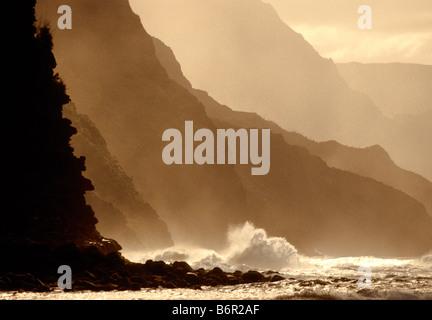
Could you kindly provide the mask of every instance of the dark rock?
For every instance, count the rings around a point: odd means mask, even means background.
[[[216,267],[214,268],[208,272],[206,273],[209,275],[217,275],[223,278],[224,278],[226,277],[226,273],[221,269],[218,267]]]
[[[194,271],[192,267],[187,263],[183,261],[180,262],[176,261],[175,261],[172,266],[173,270],[182,274],[185,274],[189,272],[193,272]]]
[[[205,279],[207,280],[208,284],[212,286],[221,285],[227,284],[227,275],[223,270],[218,267],[216,267],[211,270],[207,272],[204,276]]]
[[[237,270],[233,273],[236,277],[240,278],[241,278],[241,277],[243,274],[243,272],[239,270]]]
[[[157,261],[147,260],[145,264],[148,271],[153,274],[156,275],[166,275],[168,271],[169,268],[164,261]]]
[[[120,244],[116,241],[112,239],[103,238],[101,242],[98,243],[99,247],[99,250],[104,254],[114,253],[118,252],[123,249],[122,248]]]
[[[200,268],[195,271],[199,276],[204,276],[207,272],[204,268]]]
[[[219,277],[218,277],[214,276],[216,277],[211,277],[206,279],[205,284],[205,285],[210,286],[218,286],[223,285],[225,284],[224,280]]]
[[[270,281],[273,282],[282,281],[280,280],[285,280],[285,278],[279,275],[274,275],[272,276]]]
[[[51,291],[50,287],[39,279],[36,280],[38,284],[37,289],[40,292],[47,292]]]
[[[105,257],[103,253],[95,246],[91,245],[83,249],[82,253],[82,257],[87,260],[91,263],[96,264],[101,263],[104,261]]]
[[[244,280],[246,282],[257,282],[261,281],[266,277],[260,273],[256,271],[253,271],[251,270],[242,275],[242,280]]]
[[[187,272],[185,275],[184,279],[190,284],[194,285],[201,284],[202,282],[201,278],[195,273],[193,272]]]
[[[320,279],[317,279],[313,281],[313,283],[321,285],[326,285],[331,283]]]
[[[163,283],[162,287],[170,289],[174,289],[179,287],[178,286],[172,282],[167,282]]]
[[[106,255],[106,260],[107,264],[113,267],[116,267],[124,265],[124,260],[118,252],[111,252]]]
[[[227,280],[228,284],[233,285],[238,284],[240,283],[240,279],[236,276],[233,274],[228,274],[227,276]]]
[[[133,263],[126,260],[124,261],[126,269],[128,270],[132,273],[140,274],[144,274],[148,271],[147,266],[146,264],[138,263]]]
[[[72,283],[72,286],[73,290],[85,290],[100,291],[100,287],[99,287],[94,283],[90,281],[84,280],[77,280]]]
[[[119,282],[118,282],[120,286],[125,287],[123,288],[131,289],[133,287],[134,283],[135,282],[133,282],[127,277],[123,277],[121,278],[120,278]]]
[[[65,244],[57,246],[54,251],[54,255],[56,259],[56,260],[61,261],[62,264],[69,265],[73,265],[80,261],[81,259],[81,253],[80,251],[75,244],[71,243],[67,243],[69,244]]]
[[[141,276],[132,276],[130,279],[130,281],[139,285],[141,286],[139,287],[146,287],[148,283],[145,277]]]
[[[84,271],[84,274],[90,278],[88,279],[97,280],[97,278],[94,274],[89,271],[85,270],[87,271]]]

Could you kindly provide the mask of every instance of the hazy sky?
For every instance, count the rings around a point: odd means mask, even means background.
[[[331,58],[336,62],[348,62],[352,61],[365,62],[404,62],[411,63],[432,64],[432,0],[295,0],[262,0],[273,5],[281,18],[292,28],[303,35],[323,57]],[[372,10],[372,30],[360,30],[357,25],[357,21],[361,15],[356,12],[360,5],[369,5]]]

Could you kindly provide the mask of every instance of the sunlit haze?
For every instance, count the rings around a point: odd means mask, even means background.
[[[356,0],[330,0],[326,1],[306,0],[263,0],[273,6],[284,21],[297,32],[301,33],[314,47],[321,55],[327,58],[331,58],[336,62],[388,63],[393,62],[432,64],[432,1],[426,0],[416,0],[412,1],[398,0],[393,1],[379,0],[360,1]],[[358,7],[363,4],[368,4],[372,10],[372,30],[360,30],[357,26],[357,21],[360,16],[357,12]],[[134,0],[130,3],[138,3],[140,0]]]

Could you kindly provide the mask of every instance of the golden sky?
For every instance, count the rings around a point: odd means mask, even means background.
[[[398,62],[428,64],[432,64],[432,0],[294,0],[262,0],[273,6],[284,21],[297,32],[302,34],[307,41],[324,57],[331,58],[336,62],[349,62],[354,61],[366,63],[379,63]],[[372,10],[372,30],[360,30],[357,25],[357,21],[360,16],[357,12],[359,5],[369,5]]]

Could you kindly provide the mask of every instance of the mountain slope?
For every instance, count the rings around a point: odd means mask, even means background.
[[[405,228],[403,220],[411,214],[411,210],[422,211],[420,203],[410,209],[405,207],[408,203],[415,204],[407,196],[373,180],[363,178],[353,174],[328,168],[322,161],[309,155],[304,149],[292,146],[297,145],[305,147],[312,153],[323,157],[327,162],[375,179],[388,181],[399,188],[412,193],[421,201],[430,206],[431,185],[427,180],[396,166],[381,147],[376,146],[371,148],[361,149],[347,147],[334,142],[317,143],[295,133],[285,131],[275,124],[261,118],[257,114],[235,111],[226,106],[221,105],[202,90],[193,89],[190,83],[182,73],[181,67],[170,48],[157,38],[153,38],[157,55],[171,78],[183,85],[203,103],[208,114],[219,127],[270,128],[276,135],[272,135],[272,168],[269,176],[259,177],[251,177],[240,167],[237,167],[247,192],[249,204],[255,209],[254,222],[271,232],[285,237],[302,251],[311,254],[323,252],[339,255],[354,254],[370,254],[389,255],[403,252],[408,253],[407,242],[410,233],[420,231],[423,235],[419,237],[426,247],[430,238],[431,226],[430,219],[423,214],[416,217],[426,224]]]
[[[227,224],[245,221],[246,207],[242,186],[233,166],[200,166],[196,165],[168,166],[162,162],[162,151],[167,143],[162,141],[162,133],[171,127],[184,131],[185,121],[193,119],[195,130],[199,128],[216,129],[205,113],[204,108],[190,93],[169,78],[155,55],[152,39],[143,28],[139,19],[131,10],[127,0],[117,0],[108,2],[99,0],[73,2],[74,26],[72,30],[55,32],[55,52],[58,57],[58,68],[67,80],[70,92],[79,112],[88,116],[95,124],[107,143],[107,147],[134,182],[137,189],[167,224],[175,242],[194,242],[210,247],[224,245]],[[39,1],[38,12],[40,17],[54,24],[57,20],[57,9],[61,1]]]
[[[350,63],[346,64],[337,64],[338,71],[352,88],[368,95],[385,114],[394,118],[394,127],[384,142],[387,147],[400,166],[411,169],[432,181],[432,167],[429,162],[432,157],[432,119],[431,115],[432,111],[431,95],[432,89],[432,66],[426,65],[393,63],[387,64],[371,64]],[[415,157],[411,155],[421,155],[421,157]]]
[[[331,60],[322,58],[304,38],[285,24],[270,5],[258,0],[210,0],[206,1],[194,0],[177,1],[169,0],[138,0],[134,8],[143,19],[143,24],[150,33],[163,41],[173,48],[186,76],[196,87],[206,91],[219,102],[237,108],[237,110],[255,112],[267,119],[273,120],[285,129],[299,132],[315,140],[325,140],[334,139],[347,144],[359,144],[366,145],[375,143],[371,136],[381,127],[387,125],[387,121],[378,109],[366,95],[351,90],[338,73],[336,66]]]
[[[378,144],[384,147],[396,164],[432,180],[432,169],[428,162],[432,152],[429,141],[431,133],[426,137],[415,127],[407,127],[385,116],[376,103],[364,92],[352,89],[340,75],[338,67],[331,60],[321,57],[303,37],[284,24],[272,7],[260,0],[186,0],[182,1],[168,0],[132,0],[133,9],[140,14],[148,31],[172,47],[187,77],[195,87],[206,91],[219,102],[231,106],[239,111],[255,112],[266,119],[273,121],[286,130],[297,132],[316,141],[334,140],[348,146],[365,147]]]
[[[97,228],[101,233],[118,241],[125,250],[154,249],[173,246],[166,224],[160,220],[157,214],[149,204],[143,201],[142,196],[137,191],[132,181],[109,152],[105,141],[98,130],[88,117],[77,113],[75,106],[70,103],[63,110],[64,117],[70,119],[78,131],[71,141],[75,154],[86,157],[86,170],[85,174],[93,183],[95,190],[87,193],[85,197],[94,210],[99,221]]]
[[[336,64],[338,71],[351,88],[367,94],[376,104],[384,114],[393,117],[399,114],[411,114],[418,115],[432,109],[431,99],[432,85],[432,66],[428,65],[396,63],[383,64],[339,63]]]
[[[198,99],[169,77],[156,55],[153,40],[146,32],[126,0],[83,0],[74,2],[75,28],[69,32],[58,32],[55,36],[55,49],[59,59],[58,67],[67,79],[71,94],[80,112],[89,116],[106,140],[109,151],[116,157],[126,173],[132,177],[137,189],[156,210],[167,224],[176,244],[186,242],[202,247],[223,248],[226,230],[230,224],[244,223],[247,219],[268,230],[269,234],[283,236],[303,252],[314,253],[315,249],[328,254],[417,255],[429,250],[432,237],[432,222],[421,204],[403,193],[375,181],[328,167],[321,159],[310,154],[305,148],[288,145],[281,136],[273,134],[271,140],[272,159],[270,173],[265,176],[251,176],[249,166],[219,165],[189,165],[167,166],[162,162],[161,153],[165,145],[161,140],[162,134],[168,128],[183,129],[185,120],[193,120],[195,129],[206,128],[214,131],[225,126],[224,122],[210,119]],[[58,1],[41,1],[40,14],[55,22]]]
[[[212,118],[239,127],[270,128],[273,133],[281,134],[288,144],[303,146],[313,154],[318,156],[326,162],[328,166],[348,171],[377,180],[404,192],[424,204],[430,215],[432,215],[432,183],[426,179],[414,173],[398,167],[390,158],[384,149],[377,145],[365,148],[357,148],[345,146],[335,141],[321,142],[316,142],[294,132],[288,132],[273,122],[264,119],[255,113],[235,111],[226,106],[221,105],[204,91],[193,88],[182,72],[181,66],[177,61],[172,50],[157,38],[153,38],[157,55],[159,59],[171,78],[189,90],[206,108],[206,112]],[[423,115],[423,119],[428,118]]]

